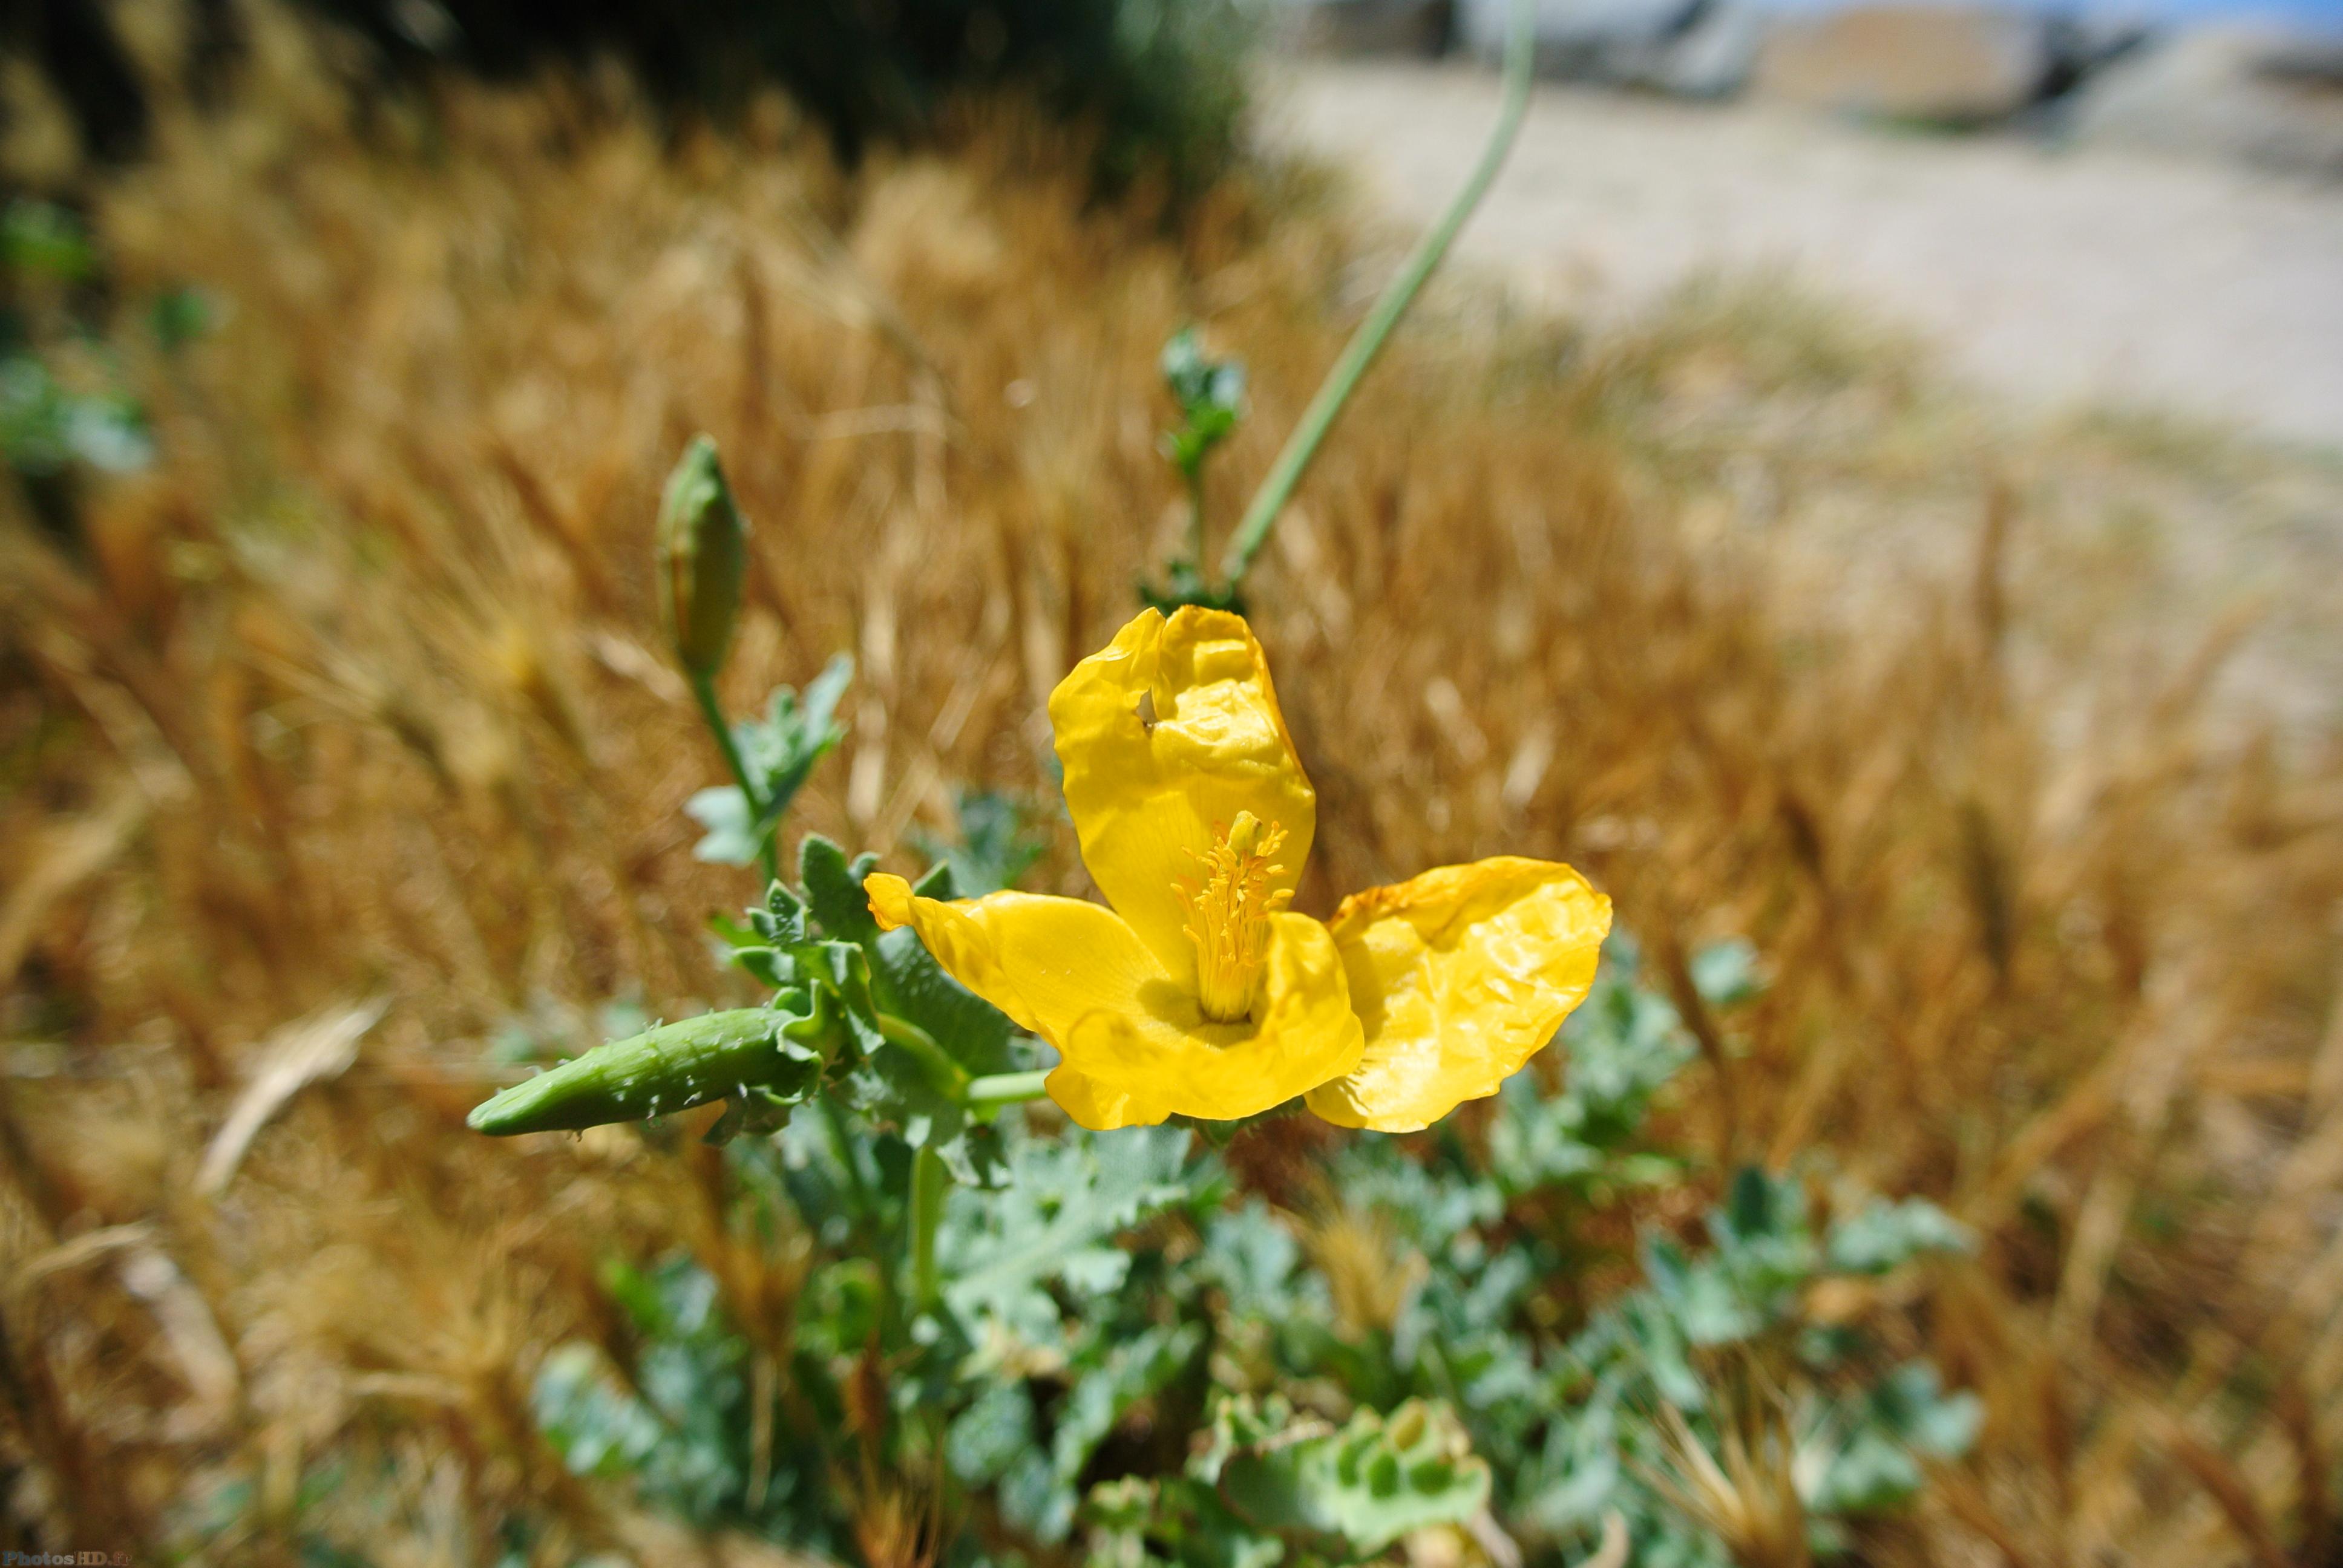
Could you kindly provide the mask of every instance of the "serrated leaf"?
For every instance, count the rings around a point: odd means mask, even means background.
[[[1081,1376],[1057,1412],[1058,1424],[1051,1440],[1051,1461],[1060,1477],[1071,1486],[1099,1445],[1134,1403],[1163,1389],[1193,1360],[1204,1339],[1203,1324],[1192,1322],[1151,1327],[1111,1351],[1105,1364]]]
[[[1310,1420],[1267,1431],[1261,1420],[1217,1422],[1231,1446],[1218,1466],[1218,1492],[1233,1512],[1256,1527],[1317,1543],[1340,1542],[1353,1557],[1371,1555],[1412,1531],[1440,1524],[1462,1524],[1486,1505],[1492,1486],[1488,1465],[1473,1453],[1469,1436],[1452,1411],[1443,1402],[1410,1400],[1385,1417],[1362,1410],[1340,1431]]]
[[[880,932],[861,884],[877,864],[876,856],[866,854],[850,862],[839,845],[819,834],[808,834],[799,845],[799,878],[808,909],[826,937],[836,940],[861,945],[874,941]]]
[[[834,721],[835,709],[854,671],[851,658],[840,653],[807,688],[802,697],[786,686],[776,689],[770,697],[766,718],[736,723],[731,729],[737,752],[766,809],[751,830],[759,835],[774,830],[815,767],[844,737],[844,729]]]
[[[1021,1477],[1019,1522],[1046,1543],[1062,1540],[1073,1522],[1078,1498],[1073,1485],[1100,1444],[1135,1402],[1161,1390],[1193,1360],[1204,1339],[1203,1325],[1192,1323],[1153,1326],[1111,1352],[1104,1363],[1081,1376],[1059,1408],[1049,1450],[1048,1471],[1055,1484],[1045,1486],[1037,1473]]]
[[[1009,1070],[1013,1067],[1010,1049],[1014,1026],[1000,1010],[962,986],[939,965],[909,927],[879,935],[869,947],[874,999],[885,1011],[919,1026],[970,1077]]]
[[[1709,1007],[1722,1010],[1741,1005],[1762,994],[1765,984],[1755,947],[1745,940],[1735,938],[1704,946],[1692,956],[1688,967],[1694,990]]]
[[[1825,1245],[1825,1266],[1835,1272],[1865,1275],[1884,1274],[1923,1254],[1966,1252],[1973,1243],[1968,1231],[1930,1202],[1916,1198],[1898,1203],[1879,1200],[1829,1228]]]
[[[794,968],[786,954],[774,948],[767,946],[744,946],[732,949],[729,956],[731,963],[766,986],[778,990],[791,983],[795,978]]]
[[[777,879],[769,886],[764,906],[748,910],[751,928],[768,943],[785,948],[807,940],[805,901],[792,890]]]
[[[1785,1231],[1792,1222],[1794,1182],[1786,1178],[1777,1181],[1758,1166],[1744,1166],[1736,1171],[1730,1186],[1726,1203],[1720,1212],[1720,1244],[1758,1240]],[[1803,1211],[1802,1194],[1795,1201],[1796,1209]]]
[[[989,1382],[972,1403],[954,1419],[946,1434],[945,1453],[953,1473],[967,1484],[988,1485],[1004,1474],[1020,1456],[1034,1449],[1032,1401],[1022,1382],[1004,1380]]]
[[[877,1125],[891,1130],[913,1149],[933,1150],[960,1185],[989,1190],[1000,1186],[1006,1176],[998,1131],[987,1121],[975,1119],[959,1095],[957,1082],[946,1081],[927,1057],[880,1035],[870,1012],[867,990],[859,1003],[850,1003],[846,1013],[859,1049],[836,1077],[840,1098],[858,1112]]]
[[[1059,1311],[1044,1286],[1059,1280],[1078,1295],[1096,1295],[1119,1286],[1130,1264],[1129,1254],[1112,1244],[1119,1232],[1187,1195],[1183,1173],[1189,1137],[1182,1130],[1157,1128],[1103,1134],[1074,1133],[1055,1141],[1030,1140],[1009,1158],[1009,1185],[998,1194],[981,1196],[957,1190],[948,1197],[937,1249],[947,1304],[977,1338],[978,1324],[991,1318],[1029,1341],[1043,1343],[1058,1336]]]
[[[1091,1568],[1132,1568],[1141,1562],[1170,1561],[1182,1568],[1272,1568],[1289,1555],[1280,1538],[1253,1530],[1234,1515],[1210,1487],[1185,1476],[1125,1477],[1092,1487],[1084,1509],[1096,1532]]]
[[[752,863],[761,851],[757,819],[741,790],[733,785],[699,789],[685,803],[684,811],[706,831],[692,851],[695,859],[707,863],[743,866]]]
[[[1976,1396],[1966,1392],[1946,1394],[1936,1367],[1922,1360],[1899,1366],[1872,1390],[1868,1402],[1870,1418],[1898,1440],[1915,1449],[1939,1458],[1956,1458],[1968,1452],[1982,1423],[1982,1407]]]
[[[1199,1261],[1201,1268],[1226,1291],[1230,1313],[1237,1318],[1278,1316],[1289,1308],[1289,1283],[1301,1257],[1301,1247],[1292,1231],[1275,1219],[1260,1198],[1251,1198],[1241,1208],[1215,1215],[1207,1229],[1204,1251]]]

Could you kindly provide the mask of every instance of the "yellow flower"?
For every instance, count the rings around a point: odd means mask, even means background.
[[[1508,857],[1440,869],[1346,899],[1330,924],[1288,910],[1315,830],[1315,795],[1294,753],[1260,647],[1242,617],[1189,607],[1168,618],[1147,610],[1060,683],[1049,707],[1082,859],[1108,905],[1013,891],[950,903],[915,897],[901,877],[872,875],[865,888],[882,927],[912,926],[945,970],[1060,1050],[1047,1090],[1073,1120],[1094,1130],[1156,1123],[1173,1114],[1228,1121],[1305,1095],[1319,1115],[1345,1125],[1412,1131],[1495,1088],[1541,1047],[1586,992],[1609,921],[1609,902],[1566,866]]]

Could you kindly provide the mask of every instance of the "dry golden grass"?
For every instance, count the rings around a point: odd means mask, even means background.
[[[792,1255],[729,1226],[722,1162],[601,1136],[516,1148],[466,1134],[487,1039],[518,1012],[573,1020],[630,990],[668,1017],[744,994],[704,950],[701,918],[742,901],[744,879],[693,862],[679,805],[718,766],[655,638],[647,548],[659,480],[690,431],[714,432],[755,531],[749,611],[726,687],[736,708],[853,649],[852,737],[806,796],[798,824],[883,850],[948,820],[950,785],[1039,786],[1042,695],[1118,623],[1182,527],[1154,356],[1188,318],[1250,362],[1254,408],[1214,483],[1230,516],[1334,352],[1378,260],[1301,176],[1242,176],[1171,226],[1144,201],[1086,206],[1076,153],[1012,116],[973,115],[943,152],[840,171],[778,111],[744,140],[662,146],[607,91],[452,92],[433,126],[356,140],[268,33],[266,108],[169,126],[165,154],[103,192],[99,226],[127,288],[192,279],[233,307],[182,366],[148,367],[164,462],[94,495],[87,559],[68,560],[13,516],[0,529],[0,1021],[13,1053],[0,1121],[0,1306],[14,1513],[77,1543],[149,1543],[173,1502],[229,1474],[252,1480],[264,1522],[288,1520],[304,1461],[336,1449],[386,1460],[398,1480],[368,1528],[387,1563],[474,1561],[514,1498],[548,1499],[575,1545],[678,1560],[660,1527],[562,1471],[528,1417],[534,1358],[564,1334],[610,1337],[595,1260],[688,1241],[766,1356],[786,1353]],[[1370,378],[1248,588],[1322,809],[1305,907],[1438,863],[1500,851],[1572,859],[1611,892],[1688,1013],[1706,1061],[1667,1115],[1718,1166],[1819,1147],[1871,1187],[1935,1195],[1986,1239],[1925,1298],[1885,1303],[1990,1414],[1976,1457],[1942,1476],[1897,1561],[2182,1567],[2308,1553],[2332,1509],[2301,1482],[2343,1438],[2343,1010],[2338,1008],[2343,758],[2329,715],[2263,725],[2221,683],[2226,655],[2287,608],[2218,615],[2096,523],[2176,493],[2147,455],[2099,430],[2014,436],[1932,396],[1890,347],[1849,346],[1760,300],[1592,346],[1454,293]],[[216,1191],[197,1183],[207,1143],[266,1060],[292,1061],[326,1010],[388,999],[351,1067],[289,1095]],[[1684,954],[1725,931],[1755,940],[1775,983],[1728,1028],[1701,1009]],[[907,1503],[876,1486],[873,1560],[918,1555]],[[1064,835],[1041,876],[1082,888]],[[271,1562],[290,1550],[267,1526],[236,1550]]]

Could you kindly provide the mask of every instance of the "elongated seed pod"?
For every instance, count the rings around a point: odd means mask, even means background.
[[[784,1017],[764,1008],[708,1013],[603,1045],[573,1060],[503,1091],[474,1109],[467,1121],[478,1131],[498,1136],[576,1129],[678,1111],[734,1094],[742,1084],[767,1087],[795,1099],[809,1090],[821,1064],[817,1055],[783,1039]]]

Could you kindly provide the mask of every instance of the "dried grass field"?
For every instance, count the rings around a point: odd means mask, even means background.
[[[1186,321],[1251,368],[1252,407],[1212,482],[1232,517],[1392,262],[1307,170],[1241,170],[1173,217],[1145,194],[1091,198],[1080,146],[1006,109],[965,110],[936,152],[873,155],[850,173],[778,106],[738,138],[660,143],[621,94],[579,82],[447,92],[435,115],[356,130],[281,56],[275,83],[223,116],[167,115],[159,156],[104,186],[93,216],[123,294],[189,282],[223,304],[215,330],[168,361],[128,334],[118,349],[155,415],[156,463],[91,487],[78,548],[0,502],[0,1459],[13,1540],[162,1553],[228,1487],[253,1523],[194,1561],[294,1563],[303,1511],[335,1511],[382,1563],[491,1563],[498,1519],[523,1503],[640,1563],[780,1561],[739,1534],[699,1543],[548,1449],[528,1392],[549,1344],[624,1338],[601,1266],[688,1247],[749,1339],[787,1334],[805,1249],[740,1225],[716,1152],[619,1131],[495,1144],[465,1131],[514,1021],[578,1050],[614,998],[670,1019],[749,994],[710,955],[704,920],[749,896],[741,872],[696,862],[680,806],[719,767],[656,630],[649,545],[660,480],[692,431],[714,433],[753,531],[747,612],[725,690],[735,710],[851,651],[850,739],[810,784],[795,821],[911,869],[915,835],[949,838],[960,786],[1050,796],[1044,695],[1118,625],[1184,526],[1156,356]],[[1639,1205],[1638,1223],[1687,1226],[1736,1163],[1823,1159],[1839,1177],[1938,1201],[1977,1236],[1974,1252],[1809,1305],[1925,1351],[1986,1410],[1971,1455],[1936,1468],[1914,1517],[1864,1538],[1862,1561],[2037,1568],[2330,1563],[2343,1399],[2343,754],[2316,572],[2247,595],[2166,521],[2211,511],[2263,536],[2335,518],[2336,474],[2118,423],[2016,426],[1939,392],[1898,344],[1766,291],[1696,293],[1637,327],[1589,337],[1459,284],[1434,294],[1350,408],[1247,591],[1322,813],[1302,901],[1495,852],[1569,859],[1609,893],[1701,1050],[1657,1113],[1694,1174]],[[1348,1134],[1297,1121],[1231,1151],[1240,1181],[1274,1197]],[[1753,942],[1769,986],[1729,1018],[1704,1008],[1687,956],[1722,935]],[[1070,829],[1055,833],[1028,886],[1082,892]],[[1554,1288],[1574,1312],[1633,1278],[1629,1260]],[[327,1463],[367,1467],[362,1502],[311,1495]],[[880,1488],[857,1528],[871,1568],[891,1561]]]

